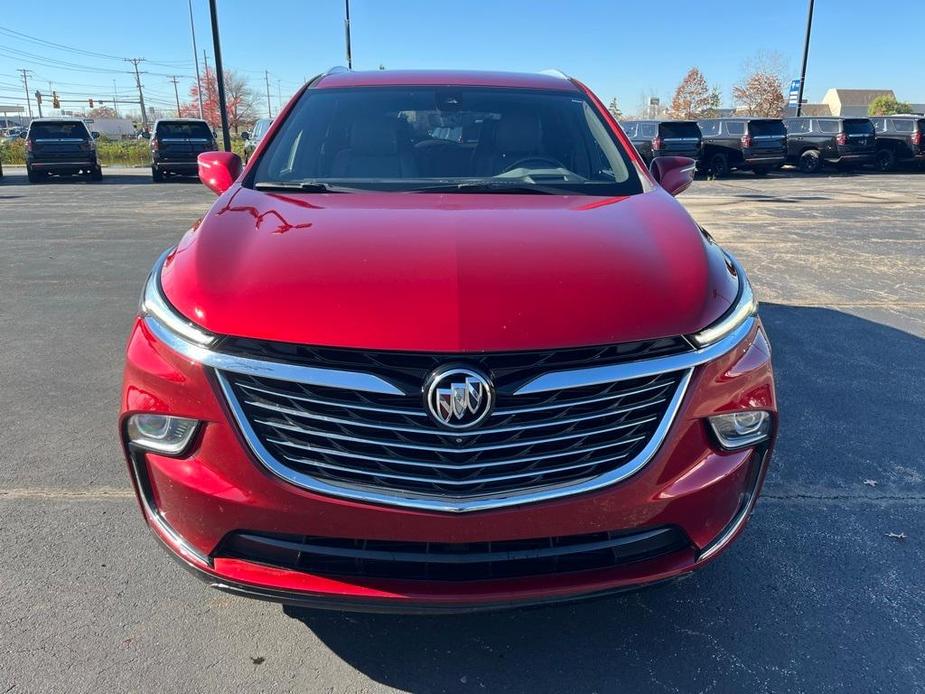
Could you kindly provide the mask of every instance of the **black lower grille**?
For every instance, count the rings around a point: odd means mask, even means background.
[[[322,575],[441,581],[470,581],[543,575],[611,568],[664,555],[690,547],[690,543],[682,531],[673,526],[628,533],[604,532],[573,536],[490,542],[451,543],[362,540],[237,532],[226,537],[213,556],[240,559],[268,565]]]

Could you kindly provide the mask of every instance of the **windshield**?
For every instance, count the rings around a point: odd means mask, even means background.
[[[422,86],[307,90],[264,151],[251,182],[257,188],[310,186],[314,189],[340,184],[355,189],[395,191],[553,193],[613,196],[642,192],[642,185],[628,157],[590,103],[579,93],[479,87],[432,87]]]
[[[158,137],[165,138],[211,139],[212,135],[208,125],[204,122],[187,122],[180,121],[176,122],[159,122],[156,133]]]
[[[89,132],[83,122],[75,121],[62,121],[60,122],[37,122],[32,124],[30,132],[30,138],[34,140],[45,139],[73,139],[90,140]]]

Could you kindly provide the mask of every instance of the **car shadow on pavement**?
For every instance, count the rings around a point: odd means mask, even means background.
[[[918,650],[923,605],[896,597],[914,594],[925,556],[923,543],[890,538],[889,531],[902,528],[919,535],[925,533],[921,502],[925,497],[922,469],[909,471],[921,458],[922,428],[908,426],[925,405],[925,339],[865,318],[829,309],[764,304],[761,312],[773,346],[781,414],[781,434],[763,496],[745,533],[725,555],[681,582],[590,601],[502,612],[443,616],[405,616],[330,612],[284,607],[284,614],[303,623],[339,657],[376,682],[405,691],[727,691],[838,690],[840,681],[855,691],[912,691],[925,675]],[[909,668],[885,669],[885,661],[910,664]]]

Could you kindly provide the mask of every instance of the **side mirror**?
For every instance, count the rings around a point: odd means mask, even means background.
[[[25,131],[20,131],[18,136],[22,139],[26,139],[27,137],[27,132]]]
[[[672,196],[676,196],[685,190],[692,184],[696,165],[696,161],[688,157],[672,156],[654,158],[650,166],[650,171],[655,180]]]
[[[244,131],[240,134],[240,138],[244,141],[248,141],[250,138],[250,134],[248,131]]]
[[[223,194],[231,186],[241,173],[242,169],[242,163],[240,157],[232,152],[211,151],[199,154],[197,159],[198,163],[198,174],[201,182],[218,195]]]
[[[91,138],[95,140],[100,138],[101,134],[100,132],[96,131],[91,131]]]

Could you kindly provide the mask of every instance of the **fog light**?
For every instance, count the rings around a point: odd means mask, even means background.
[[[708,420],[712,429],[722,447],[730,450],[749,446],[769,438],[771,427],[771,416],[769,412],[756,410],[710,416]]]
[[[130,441],[139,446],[157,452],[174,455],[182,453],[189,444],[198,427],[198,420],[151,413],[131,415],[127,422],[127,433]]]

